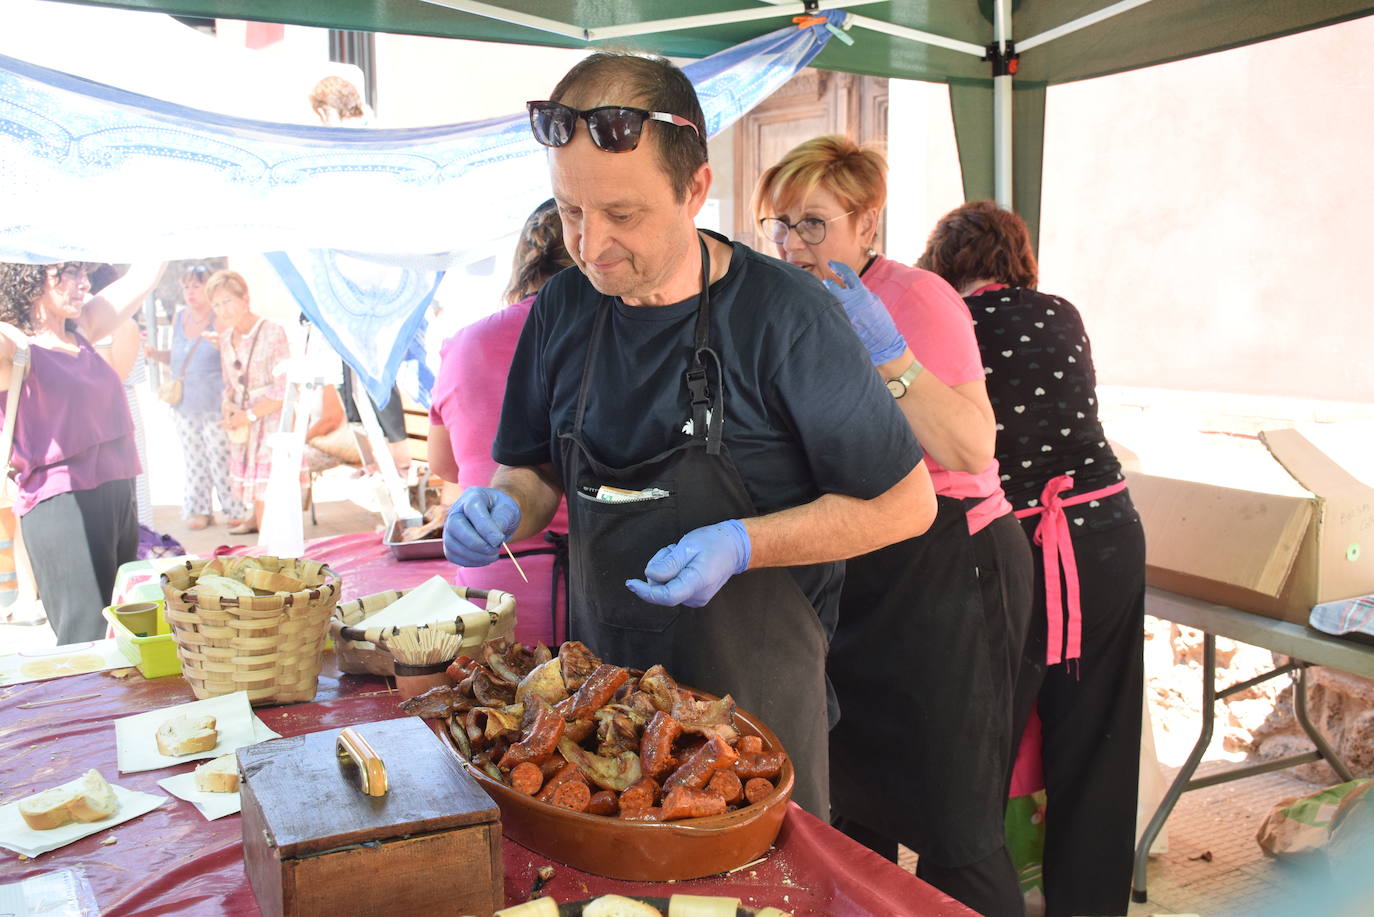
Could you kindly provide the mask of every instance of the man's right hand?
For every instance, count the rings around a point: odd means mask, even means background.
[[[463,491],[450,509],[445,523],[443,541],[447,560],[463,567],[476,567],[488,565],[499,557],[502,542],[509,540],[519,527],[521,512],[515,500],[501,490],[483,487],[469,487]]]

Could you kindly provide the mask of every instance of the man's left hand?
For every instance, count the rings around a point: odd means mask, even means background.
[[[737,520],[729,520],[714,525],[698,528],[687,533],[681,540],[658,551],[645,567],[646,580],[627,580],[626,587],[643,601],[662,606],[684,605],[691,607],[701,607],[708,603],[731,577],[748,569],[751,553],[750,539],[743,525]]]

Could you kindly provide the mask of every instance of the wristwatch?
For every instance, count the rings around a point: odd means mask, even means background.
[[[895,399],[900,399],[907,393],[911,385],[924,369],[923,365],[918,361],[913,359],[912,363],[900,376],[886,381],[886,386]]]
[[[250,423],[256,422],[258,418],[257,416],[251,408],[245,409],[245,415],[248,419]]]

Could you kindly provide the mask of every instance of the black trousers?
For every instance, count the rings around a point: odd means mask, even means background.
[[[1039,675],[1028,676],[1024,662],[1034,608],[1035,560],[1018,520],[1010,512],[994,520],[972,536],[980,588],[986,613],[996,618],[1001,626],[988,629],[995,654],[1005,659],[1005,667],[998,669],[999,695],[1008,699],[1011,705],[1009,720],[1011,727],[1007,734],[1006,769],[1002,799],[1009,793],[1019,740],[1040,684]],[[1039,607],[1042,622],[1044,601],[1042,586]]]
[[[1023,917],[1024,901],[1019,889],[1018,878],[1006,847],[1002,846],[980,860],[955,867],[942,866],[934,862],[933,857],[918,855],[916,875],[924,881],[985,917]],[[848,836],[894,863],[898,862],[898,841],[841,816],[833,819],[833,826]]]
[[[139,537],[133,478],[111,481],[90,490],[65,493],[44,500],[22,517],[20,524],[44,611],[60,645],[102,639],[108,626],[100,611],[109,604],[119,565],[136,560]]]
[[[1011,732],[1012,696],[1029,624],[1032,578],[1030,553],[1018,523],[1008,514],[970,537],[963,501],[937,496],[938,517],[927,534],[848,561],[839,621],[828,667],[841,703],[841,719],[831,733],[832,824],[849,836],[895,863],[899,841],[918,853],[918,876],[987,917],[1021,917],[1025,906],[1005,842],[1003,815],[1014,744]]]
[[[1045,667],[1046,623],[1042,551],[1034,547],[1034,614],[1023,677],[1026,683],[1039,683],[1038,702],[1043,731],[1043,761],[1047,795],[1044,876],[1047,917],[1098,917],[1127,914],[1134,853],[1143,683],[1144,531],[1138,521],[1095,532],[1072,534],[1078,570],[1082,619],[1082,659]],[[1038,517],[1022,521],[1027,535],[1033,533]]]

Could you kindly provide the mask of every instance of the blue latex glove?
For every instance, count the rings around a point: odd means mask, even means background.
[[[451,562],[464,567],[477,567],[489,564],[498,558],[502,543],[512,537],[518,528],[521,516],[519,507],[513,498],[499,490],[482,487],[469,487],[463,490],[451,508],[445,523],[443,539],[446,558]]]
[[[646,580],[626,580],[626,587],[641,600],[657,605],[703,607],[718,592],[730,577],[747,569],[751,555],[751,544],[746,530],[738,520],[730,520],[689,531],[680,541],[659,550],[645,567]]]
[[[855,332],[870,354],[871,362],[876,366],[900,357],[906,351],[907,343],[897,329],[886,306],[879,297],[867,289],[852,268],[842,262],[830,261],[829,266],[844,284],[826,278],[823,283],[842,305]]]

